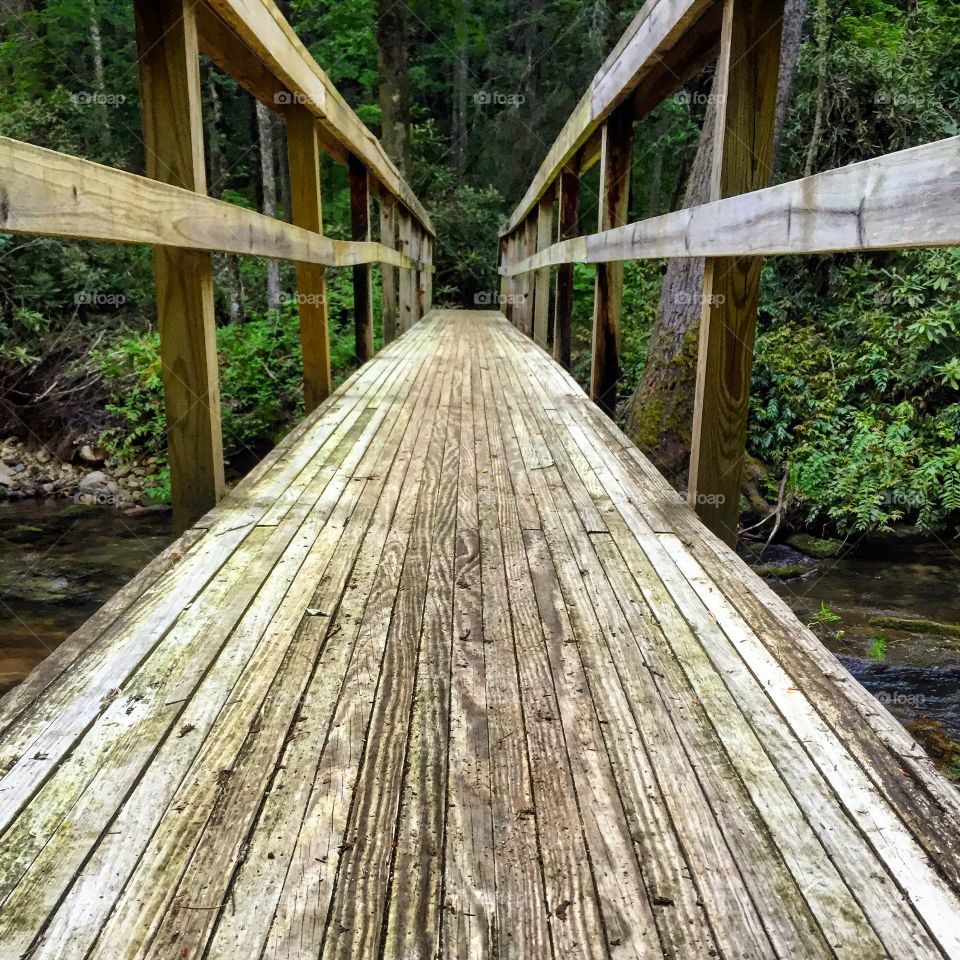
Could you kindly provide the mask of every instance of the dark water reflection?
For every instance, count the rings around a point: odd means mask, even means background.
[[[0,504],[0,693],[12,687],[173,540],[170,513],[152,513],[130,518],[117,509],[29,501],[18,504]]]

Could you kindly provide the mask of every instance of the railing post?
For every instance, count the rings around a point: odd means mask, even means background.
[[[332,393],[332,381],[330,363],[326,269],[323,265],[298,262],[296,266],[299,299],[300,335],[302,350],[305,412],[310,413]],[[288,152],[291,192],[292,220],[295,225],[316,233],[323,233],[322,208],[322,193],[319,162],[319,148],[316,120],[307,108],[301,105],[292,105],[286,113]]]
[[[367,263],[353,266],[353,282],[356,356],[361,363],[373,358],[374,348],[372,305],[372,265]],[[368,172],[364,164],[351,153],[348,159],[350,190],[352,240],[362,242],[371,241],[369,179]]]
[[[624,267],[622,261],[597,264],[592,338],[591,397],[607,414],[614,416],[616,409],[620,362],[619,348]],[[633,111],[629,103],[613,112],[602,128],[599,231],[603,231],[627,224],[632,145]]]
[[[528,271],[524,274],[523,331],[528,337],[533,337],[534,329],[535,272]],[[536,210],[525,220],[523,238],[523,251],[522,256],[526,258],[531,256],[535,253],[537,241],[538,221]]]
[[[426,289],[425,272],[422,268],[425,257],[426,245],[426,233],[418,223],[416,238],[416,246],[418,267],[416,275],[416,294],[417,320],[419,321],[425,314]]]
[[[154,247],[156,291],[175,527],[182,532],[216,504],[225,491],[211,254],[166,247]],[[194,4],[186,0],[136,0],[135,5],[147,177],[206,195],[198,42]]]
[[[533,333],[535,342],[543,348],[547,348],[550,320],[550,267],[537,269],[535,277],[535,289]],[[542,251],[552,244],[554,195],[551,187],[544,195],[538,203],[536,252]]]
[[[574,284],[574,265],[570,263],[557,266],[553,343],[554,357],[568,371],[571,365],[573,296]],[[579,203],[580,187],[579,162],[565,168],[559,177],[559,189],[558,236],[559,242],[577,237],[579,224]]]
[[[383,263],[381,268],[383,303],[382,316],[384,345],[391,343],[397,336],[397,269],[394,265]],[[380,205],[380,243],[392,249],[397,249],[397,218],[396,213],[397,205],[394,198],[384,193]]]
[[[517,306],[516,301],[520,278],[516,275],[506,277],[506,296],[503,306],[503,311],[510,323],[517,326]],[[508,265],[513,266],[517,261],[516,233],[510,233],[505,239],[505,260]]]
[[[432,309],[433,293],[433,273],[428,270],[423,274],[424,296],[424,313],[428,313]],[[424,263],[428,266],[433,266],[434,246],[434,242],[432,237],[425,233],[424,236],[424,248],[423,257]]]
[[[697,374],[688,498],[706,525],[731,546],[736,542],[741,477],[745,450],[761,263],[760,257],[708,258],[706,265]],[[784,0],[725,0],[715,91],[718,101],[710,200],[716,200],[763,188],[770,176]]]
[[[399,269],[399,319],[401,332],[407,332],[411,327],[413,322],[414,278],[415,271],[405,267]],[[398,205],[399,243],[400,252],[408,257],[413,257],[412,222],[409,213],[403,208]]]

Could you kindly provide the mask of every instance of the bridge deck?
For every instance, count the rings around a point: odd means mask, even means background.
[[[450,957],[903,958],[960,957],[960,802],[906,735],[729,550],[713,538],[560,368],[496,314],[437,312],[364,367],[197,528],[146,570],[0,706],[0,950],[3,960],[152,957]]]

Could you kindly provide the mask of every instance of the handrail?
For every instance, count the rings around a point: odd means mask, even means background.
[[[297,264],[305,407],[311,413],[332,392],[325,267],[353,268],[356,353],[364,361],[374,351],[371,282],[371,264],[382,264],[385,340],[403,332],[431,308],[435,230],[427,213],[373,134],[365,127],[303,45],[272,0],[134,0],[147,175],[140,176],[0,136],[0,231],[153,245],[175,526],[181,531],[199,519],[224,493],[224,480],[211,251],[289,260]],[[201,51],[284,121],[287,129],[293,224],[207,196],[199,62]],[[322,151],[350,168],[351,240],[335,240],[324,235],[319,160]],[[370,196],[380,199],[381,241],[371,239]]]
[[[688,498],[706,524],[730,544],[736,538],[762,256],[960,245],[960,138],[954,137],[771,187],[767,186],[771,168],[784,0],[647,0],[563,127],[522,200],[501,233],[499,270],[508,318],[545,347],[551,338],[556,359],[570,367],[574,263],[596,263],[590,390],[592,398],[611,415],[616,410],[623,261],[644,258],[705,258]],[[716,107],[709,203],[631,223],[627,222],[633,124],[715,57],[717,61],[713,92]],[[600,154],[599,230],[578,236],[579,177]],[[552,235],[536,226],[551,223],[554,203],[559,204],[559,229]],[[557,267],[555,298],[550,297],[550,267]]]
[[[960,219],[942,216],[945,207],[960,208],[960,135],[777,185],[542,247],[536,254],[501,269],[502,276],[514,276],[546,267],[574,263],[600,263],[638,259],[789,255],[951,246],[960,245]]]
[[[121,170],[0,136],[0,230],[7,232],[132,244],[144,244],[272,258],[337,267],[381,263],[411,270],[434,272],[434,265],[412,259],[382,243],[337,240],[239,206]]]

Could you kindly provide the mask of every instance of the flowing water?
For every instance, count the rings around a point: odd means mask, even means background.
[[[795,566],[793,579],[770,581],[803,621],[811,624],[826,645],[839,655],[849,670],[906,724],[921,717],[938,721],[953,740],[960,741],[960,641],[926,630],[889,629],[870,622],[879,615],[960,624],[960,543],[895,539],[858,544],[837,559],[816,562],[780,545],[765,554],[764,563]],[[79,508],[53,503],[0,504],[0,693],[14,685],[173,539],[169,514],[157,512],[134,518],[108,508]]]
[[[173,540],[171,517],[167,512],[131,517],[116,509],[66,505],[62,502],[27,501],[16,504],[0,504],[0,694],[22,680],[27,673]]]

